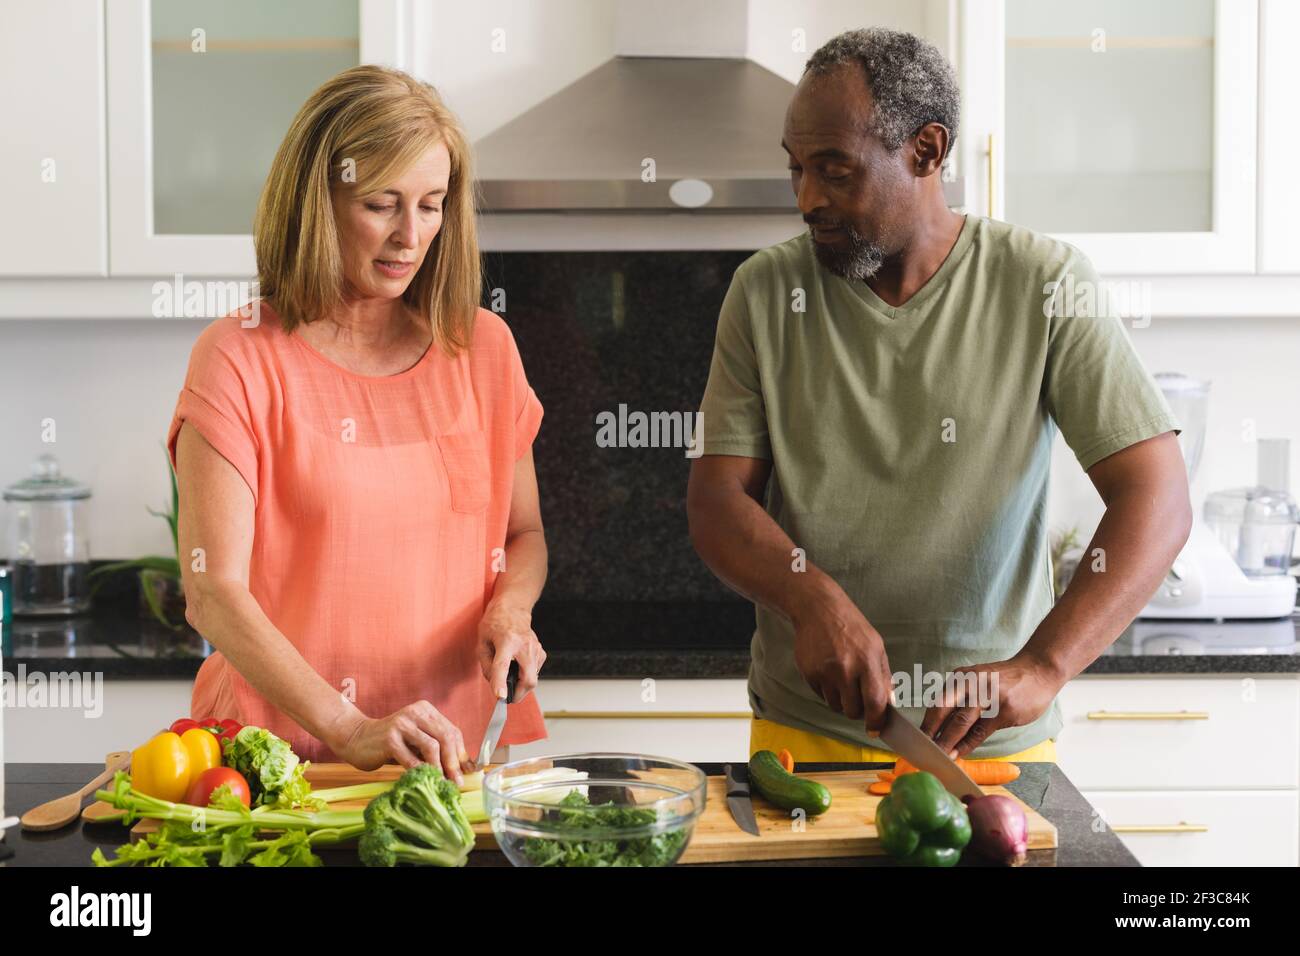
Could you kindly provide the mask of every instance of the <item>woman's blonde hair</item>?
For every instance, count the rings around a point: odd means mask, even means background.
[[[402,298],[411,309],[429,322],[436,342],[451,355],[468,346],[481,292],[481,269],[476,231],[471,155],[463,128],[432,87],[399,70],[364,64],[339,73],[314,92],[298,112],[276,154],[261,195],[254,222],[254,242],[261,297],[272,301],[286,332],[325,315],[343,303],[344,280],[338,230],[331,201],[331,186],[341,185],[362,197],[380,192],[438,142],[445,144],[450,156],[450,175],[440,231]]]

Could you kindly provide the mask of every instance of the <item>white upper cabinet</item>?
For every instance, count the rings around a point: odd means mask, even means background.
[[[398,0],[173,0],[115,0],[107,5],[107,56],[109,132],[110,270],[114,276],[201,275],[251,275],[255,270],[251,231],[256,204],[272,159],[294,115],[313,90],[336,73],[364,61],[406,65],[413,5]]]
[[[1257,110],[1259,98],[1259,3],[1249,0],[968,0],[963,5],[962,70],[968,104],[966,156],[985,163],[980,212],[1057,236],[1080,247],[1103,274],[1250,274],[1257,270]]]
[[[952,167],[967,209],[1056,235],[1082,248],[1104,275],[1140,275],[1154,284],[1153,309],[1167,315],[1244,314],[1295,315],[1300,295],[1300,179],[1291,168],[1300,146],[1293,99],[1300,86],[1300,3],[1295,0],[724,0],[702,10],[684,0],[642,6],[629,0],[63,0],[8,4],[0,33],[0,108],[7,144],[0,152],[0,199],[9,225],[0,238],[0,316],[137,314],[139,286],[89,280],[254,275],[252,221],[265,174],[293,116],[317,85],[356,62],[394,65],[435,84],[477,143],[619,54],[744,56],[793,84],[815,47],[842,30],[875,25],[916,32],[935,43],[959,69],[963,112]],[[479,237],[485,250],[754,248],[780,241],[802,227],[796,214],[588,215],[568,210],[556,214],[484,212]]]
[[[0,184],[4,226],[0,233],[0,275],[12,277],[69,276],[102,276],[106,274],[105,122],[103,108],[104,27],[101,3],[82,0],[44,0],[40,2],[5,4],[0,32],[0,122],[3,126],[4,145],[0,152]]]
[[[1261,272],[1300,274],[1300,178],[1296,173],[1295,162],[1300,153],[1300,125],[1296,100],[1300,86],[1300,4],[1294,0],[1262,0],[1260,7],[1261,67],[1260,138],[1260,243],[1259,268]]]

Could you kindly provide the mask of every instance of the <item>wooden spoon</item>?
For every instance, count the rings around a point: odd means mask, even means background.
[[[115,752],[107,755],[105,771],[76,792],[35,807],[21,817],[21,824],[24,830],[45,831],[59,829],[75,821],[79,815],[83,799],[110,780],[118,770],[125,769],[130,761],[130,752]]]
[[[115,822],[121,822],[126,816],[126,811],[117,808],[111,804],[100,800],[93,800],[85,806],[81,813],[81,821],[93,824]],[[106,760],[106,766],[111,764],[124,752],[115,752],[107,755]]]

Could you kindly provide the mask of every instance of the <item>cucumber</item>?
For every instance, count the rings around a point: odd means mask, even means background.
[[[769,750],[755,752],[749,762],[749,777],[751,788],[764,798],[777,806],[788,810],[803,809],[808,816],[815,816],[823,813],[831,806],[831,796],[827,788],[818,782],[801,778],[785,770],[775,753]]]

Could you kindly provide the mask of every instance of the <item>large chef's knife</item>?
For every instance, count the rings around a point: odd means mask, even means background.
[[[514,700],[519,673],[518,661],[512,661],[509,667],[507,678],[507,696],[496,701],[476,762],[476,769],[483,769],[488,765],[495,750],[504,728],[507,716],[507,705]]]
[[[741,829],[755,836],[762,836],[754,814],[748,778],[748,765],[737,767],[727,764],[724,769],[727,806],[733,819]]]
[[[947,790],[959,798],[968,795],[979,798],[984,795],[979,786],[922,731],[907,721],[893,704],[888,704],[886,715],[886,724],[878,734],[892,750],[906,759],[920,770],[928,772],[936,776]]]

